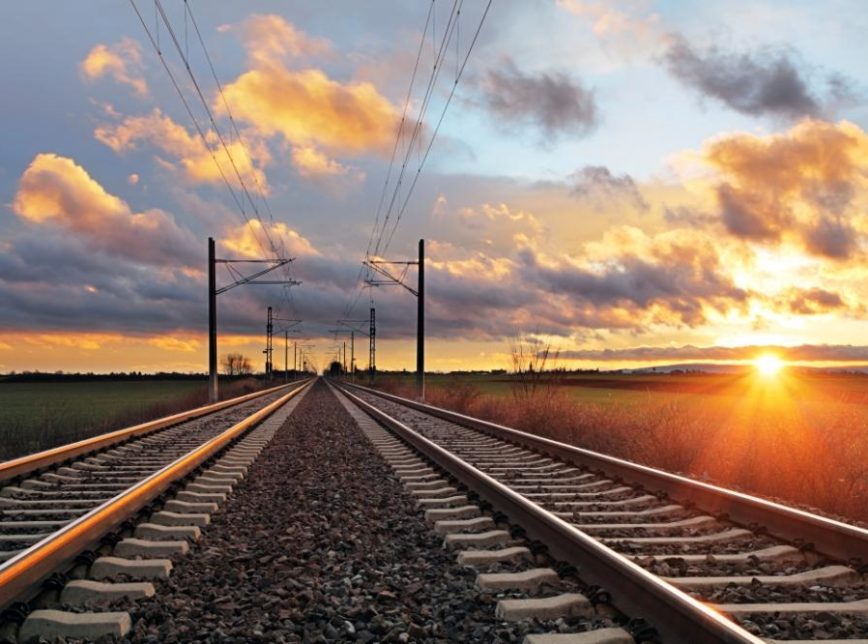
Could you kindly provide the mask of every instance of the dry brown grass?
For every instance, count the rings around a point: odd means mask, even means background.
[[[630,397],[622,404],[601,404],[581,401],[555,382],[514,387],[509,395],[485,393],[472,384],[456,379],[449,384],[428,386],[428,403],[557,440],[791,504],[796,504],[853,521],[868,522],[868,419],[863,406],[839,396],[825,399],[815,391],[806,396],[795,379],[771,383],[749,378],[736,384],[731,394],[710,396],[675,395],[656,392]],[[402,396],[413,397],[413,387],[396,380],[387,380],[380,386]]]

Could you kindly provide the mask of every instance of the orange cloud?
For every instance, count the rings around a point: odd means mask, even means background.
[[[327,40],[312,37],[297,29],[282,17],[274,14],[255,14],[247,19],[242,26],[243,37],[248,49],[248,54],[254,66],[267,65],[277,59],[331,54],[331,45]]]
[[[125,38],[110,47],[102,43],[94,46],[80,65],[80,69],[85,79],[92,82],[104,76],[108,75],[117,82],[130,86],[140,96],[145,97],[149,95],[149,88],[141,72],[142,66],[142,56],[140,43],[130,38]]]
[[[280,134],[290,143],[297,146],[322,148],[336,154],[356,154],[388,151],[398,120],[397,110],[370,82],[341,83],[330,78],[320,69],[295,70],[288,67],[284,58],[329,51],[327,43],[307,36],[278,16],[256,16],[244,26],[244,40],[252,68],[224,87],[226,99],[236,117],[250,123],[266,136]],[[226,113],[222,100],[215,100],[214,109],[221,114]]]
[[[592,21],[594,34],[606,44],[613,47],[617,53],[625,56],[656,51],[668,39],[663,26],[659,14],[647,11],[646,7],[641,4],[608,0],[557,0],[556,5],[565,11]]]
[[[197,261],[197,243],[190,231],[180,228],[170,214],[157,209],[135,214],[122,199],[109,193],[80,166],[71,159],[47,152],[36,156],[20,178],[18,189],[12,204],[13,211],[21,218],[37,225],[60,228],[78,235],[100,250],[150,263]]]
[[[299,146],[292,149],[292,161],[301,176],[308,178],[336,176],[340,176],[345,175],[349,172],[347,167],[328,157],[313,147],[307,146]]]
[[[228,231],[227,236],[220,240],[220,244],[227,250],[241,257],[263,257],[263,247],[267,253],[269,250],[268,237],[275,243],[276,247],[292,257],[307,257],[319,255],[319,251],[313,247],[310,241],[282,222],[277,222],[265,227],[259,220],[253,219],[248,222]]]
[[[189,337],[185,338],[169,335],[152,337],[147,340],[148,344],[167,351],[182,352],[195,352],[201,347],[201,343],[199,339]]]
[[[835,124],[808,118],[784,133],[764,136],[742,133],[723,136],[711,141],[703,151],[702,160],[715,171],[714,186],[721,224],[734,236],[763,243],[794,242],[809,253],[834,259],[843,259],[856,252],[859,244],[860,211],[865,204],[858,199],[868,184],[868,135],[857,125],[844,121]]]
[[[201,139],[155,108],[149,115],[125,118],[121,123],[102,125],[95,130],[95,137],[116,152],[120,153],[135,149],[141,141],[145,141],[179,160],[188,178],[195,182],[208,183],[219,183],[223,181],[220,170],[233,185],[238,184],[232,162],[251,191],[260,187],[267,193],[268,189],[267,179],[262,169],[272,160],[265,143],[248,138],[243,141],[236,139],[226,140],[229,154],[221,147],[217,134],[210,130],[206,133],[207,147]],[[213,157],[217,157],[218,166]]]

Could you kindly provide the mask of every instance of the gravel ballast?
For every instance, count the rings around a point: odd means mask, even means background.
[[[455,553],[442,548],[442,538],[427,526],[414,501],[323,382],[314,385],[253,466],[187,556],[177,560],[171,578],[157,583],[156,596],[129,606],[133,621],[132,642],[212,641],[216,642],[433,641],[521,641],[526,632],[577,631],[612,625],[609,619],[506,623],[494,619],[495,598],[475,588],[476,571],[458,565]]]

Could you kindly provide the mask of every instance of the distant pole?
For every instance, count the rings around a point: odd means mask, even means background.
[[[373,385],[375,380],[376,366],[375,358],[376,356],[376,331],[375,308],[371,306],[370,311],[369,349],[369,372],[370,384]]]
[[[209,237],[208,242],[208,296],[209,318],[209,379],[208,383],[209,401],[213,403],[218,401],[217,347],[217,310],[215,244],[214,239]]]
[[[272,322],[273,314],[272,308],[270,305],[267,309],[266,344],[265,355],[266,353],[266,362],[265,366],[266,378],[269,382],[272,378],[273,368],[273,320]]]
[[[293,378],[295,379],[297,372],[298,368],[297,367],[298,362],[297,361],[297,342],[294,342],[294,357]]]
[[[347,370],[346,351],[346,342],[344,339],[343,344],[343,369],[345,375]]]
[[[355,369],[354,346],[354,330],[351,330],[351,353],[350,364],[351,380],[354,384],[355,380]]]
[[[288,331],[285,330],[285,351],[284,374],[284,380],[287,384],[289,375],[288,366]]]
[[[419,400],[425,400],[425,376],[424,335],[425,331],[424,318],[424,239],[419,239],[417,306],[417,335],[416,380],[417,396]]]

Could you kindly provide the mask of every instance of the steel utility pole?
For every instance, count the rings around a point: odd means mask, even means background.
[[[355,382],[356,365],[355,361],[354,342],[355,333],[357,332],[365,336],[366,334],[362,325],[369,320],[359,319],[338,319],[337,323],[349,330],[351,339],[350,344],[350,359],[349,368],[351,376],[353,382]]]
[[[370,311],[369,349],[369,372],[370,384],[373,385],[375,380],[376,368],[376,329],[375,308],[371,306]]]
[[[215,249],[215,243],[213,238],[208,238],[208,266],[209,296],[208,300],[209,308],[209,376],[208,389],[210,402],[216,402],[218,398],[217,353],[217,309]]]
[[[208,237],[209,317],[209,402],[216,402],[218,398],[217,347],[217,296],[222,294],[237,286],[248,284],[264,285],[268,284],[290,286],[300,285],[302,283],[293,279],[275,280],[266,280],[258,279],[269,273],[293,261],[295,258],[277,259],[217,259],[215,253],[215,243],[213,238]],[[235,281],[227,286],[218,288],[216,284],[216,267],[218,263],[225,264],[228,270]],[[241,263],[270,264],[267,268],[245,276],[232,266]]]
[[[284,373],[284,382],[287,383],[289,375],[288,366],[288,337],[289,333],[288,330],[284,330],[285,338],[285,350]]]
[[[272,380],[273,366],[273,310],[271,306],[268,306],[267,311],[266,340],[266,348],[264,352],[266,354],[265,371],[267,380]]]
[[[420,400],[425,400],[425,363],[424,340],[425,335],[424,304],[425,300],[424,293],[424,239],[419,240],[417,299],[417,345],[416,368],[416,377],[417,395]]]
[[[401,286],[412,294],[417,297],[417,329],[416,374],[417,396],[419,400],[424,400],[425,392],[424,351],[424,239],[420,239],[418,261],[397,261],[374,259],[366,260],[363,264],[379,275],[365,280],[370,287],[396,285]],[[413,289],[405,283],[406,274],[410,266],[418,266],[418,279],[417,288]],[[390,265],[404,266],[402,271],[396,276],[386,267]],[[373,330],[371,338],[373,343]]]

